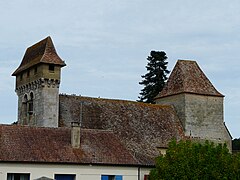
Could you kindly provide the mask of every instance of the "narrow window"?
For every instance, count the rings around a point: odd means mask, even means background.
[[[33,114],[33,94],[31,91],[30,95],[30,99],[28,103],[28,114],[31,115]]]
[[[25,94],[22,101],[21,114],[21,121],[23,122],[20,122],[24,125],[28,124],[27,123],[28,109],[28,99],[27,94]]]
[[[22,102],[23,108],[23,113],[26,118],[27,114],[27,103],[28,99],[26,93],[24,96],[23,104]]]
[[[34,69],[34,74],[37,74],[38,68],[36,66]]]
[[[50,72],[54,72],[55,67],[53,66],[55,65],[51,64],[49,66],[49,70]]]
[[[23,78],[23,74],[20,74],[20,80],[21,82]]]
[[[30,73],[29,69],[27,72],[27,77],[29,77]]]
[[[30,174],[26,173],[7,173],[7,180],[30,180]]]

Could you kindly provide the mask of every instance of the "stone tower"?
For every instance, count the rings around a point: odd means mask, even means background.
[[[195,61],[179,60],[176,64],[171,74],[165,87],[156,98],[155,100],[157,104],[168,104],[173,105],[182,124],[185,131],[185,135],[194,139],[199,139],[203,140],[207,139],[217,143],[226,143],[231,151],[231,136],[226,127],[224,123],[223,110],[223,104],[224,96],[216,90],[209,80],[202,71]]]
[[[20,65],[15,71],[12,75],[16,77],[16,92],[18,96],[18,123],[22,125],[38,126],[45,127],[58,127],[59,105],[59,88],[60,82],[61,68],[66,65],[64,61],[59,57],[55,49],[52,41],[50,37],[48,37],[35,44],[27,49]]]

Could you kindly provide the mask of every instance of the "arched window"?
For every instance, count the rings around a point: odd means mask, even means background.
[[[31,91],[30,96],[30,100],[28,102],[28,114],[31,115],[33,114],[33,94]]]
[[[28,101],[27,94],[25,94],[23,100],[22,105],[23,109],[23,113],[26,118],[27,115],[27,103]]]
[[[26,125],[27,123],[28,109],[28,97],[26,93],[23,97],[22,101],[21,114],[21,119],[19,121],[21,124]]]

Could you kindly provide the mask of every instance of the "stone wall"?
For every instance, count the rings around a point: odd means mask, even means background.
[[[58,127],[58,122],[59,100],[59,83],[61,83],[57,80],[40,78],[42,79],[37,80],[25,85],[21,86],[16,89],[17,95],[18,93],[18,120],[19,124],[25,125],[29,125],[45,127]],[[33,97],[33,109],[32,113],[29,113],[29,104],[31,97],[31,93]]]
[[[173,105],[181,121],[185,131],[185,135],[195,139],[204,139],[216,142],[217,143],[226,143],[231,151],[231,137],[224,123],[223,110],[223,97],[213,96],[199,95],[187,93],[184,93],[176,95],[170,96],[157,99],[157,104],[169,104]]]

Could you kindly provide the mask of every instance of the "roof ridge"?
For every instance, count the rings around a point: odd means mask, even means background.
[[[50,36],[47,37],[42,41],[46,40],[46,42],[44,50],[43,55],[40,60],[40,63],[43,59],[45,55],[46,57],[47,48],[49,41],[52,41]],[[52,42],[52,45],[55,51],[55,48]]]
[[[39,129],[54,130],[58,130],[69,129],[69,127],[48,127],[34,126],[24,125],[16,124],[18,125],[14,124],[0,124],[0,127],[4,127],[15,128],[22,128],[33,129],[37,129],[41,130]]]
[[[73,94],[75,95],[63,94],[59,94],[59,96],[65,97],[64,96],[72,98],[84,98],[86,101],[87,99],[92,100],[101,101],[116,102],[129,103],[136,104],[144,106],[161,107],[168,107],[171,105],[167,105],[153,104],[141,102],[130,100],[117,99],[103,98],[92,97],[86,96],[77,95]]]

